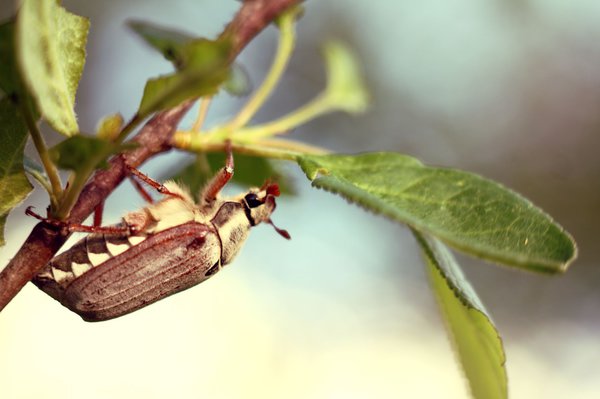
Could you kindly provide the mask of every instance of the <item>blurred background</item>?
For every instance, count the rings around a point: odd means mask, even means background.
[[[549,213],[575,237],[581,254],[566,275],[551,277],[530,274],[459,256],[459,260],[495,321],[505,343],[511,398],[600,398],[600,281],[598,236],[600,220],[600,159],[596,156],[600,143],[600,3],[596,0],[461,0],[391,1],[309,0],[298,28],[298,45],[282,83],[255,121],[267,121],[303,104],[323,88],[325,81],[320,45],[329,37],[345,41],[359,56],[374,99],[370,111],[359,118],[336,113],[313,121],[294,132],[292,137],[339,152],[389,150],[414,155],[428,164],[466,169],[496,180],[520,192]],[[292,234],[292,242],[283,241],[270,227],[256,227],[238,259],[208,282],[120,319],[96,324],[84,323],[30,283],[0,315],[0,397],[5,398],[269,398],[465,398],[469,392],[455,360],[425,276],[417,246],[406,228],[347,204],[344,200],[313,188],[294,165],[283,165],[295,180],[298,196],[281,198],[273,220]],[[123,22],[130,18],[143,19],[210,37],[217,35],[239,7],[239,2],[193,0],[63,1],[65,8],[91,19],[87,62],[76,103],[81,128],[91,133],[102,116],[120,111],[126,119],[136,111],[146,79],[171,70],[170,65],[126,29]],[[270,26],[239,57],[257,86],[269,67],[277,41],[277,31]],[[2,266],[10,259],[35,223],[18,208],[9,218],[6,247],[0,250]],[[126,184],[107,202],[105,220],[108,224],[143,203],[132,188]],[[221,95],[213,104],[207,124],[222,122],[235,113],[244,100]],[[177,154],[155,158],[142,169],[152,176],[160,176],[179,159]],[[48,200],[37,190],[25,203],[43,210]],[[9,15],[15,4],[0,0],[2,17]],[[191,125],[191,115],[181,126]]]

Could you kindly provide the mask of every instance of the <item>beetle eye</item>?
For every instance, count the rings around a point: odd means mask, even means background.
[[[256,194],[252,193],[250,193],[245,196],[245,200],[249,207],[251,208],[255,208],[263,204],[258,198]]]

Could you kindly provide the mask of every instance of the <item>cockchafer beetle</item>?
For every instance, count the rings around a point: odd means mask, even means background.
[[[130,167],[132,175],[149,184],[165,195],[163,199],[124,216],[121,224],[105,227],[97,226],[69,225],[39,216],[28,209],[27,214],[54,225],[73,231],[82,231],[90,233],[66,251],[52,259],[32,280],[42,290],[87,321],[103,321],[127,314],[168,296],[203,282],[233,260],[246,239],[251,227],[264,222],[272,225],[279,234],[288,239],[290,234],[272,224],[271,215],[275,208],[275,199],[279,194],[278,185],[266,183],[261,187],[231,198],[219,198],[219,193],[233,175],[233,156],[229,144],[226,164],[202,190],[199,203],[195,203],[187,189],[171,181],[160,184]],[[152,200],[138,182],[137,187],[145,198]]]

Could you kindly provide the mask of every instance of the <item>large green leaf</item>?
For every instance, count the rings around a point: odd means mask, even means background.
[[[69,13],[54,0],[23,0],[17,17],[16,38],[17,53],[22,77],[36,101],[38,108],[46,120],[60,133],[69,136],[79,133],[74,109],[75,95],[85,61],[85,48],[89,26],[88,19]]]
[[[505,366],[505,356],[502,341],[492,321],[474,290],[466,279],[451,252],[437,239],[423,235],[413,230],[418,242],[421,246],[426,261],[428,274],[439,306],[458,356],[467,377],[473,396],[478,399],[504,399],[508,397],[507,388],[507,378]]]
[[[279,172],[270,161],[264,158],[251,156],[242,154],[235,154],[235,170],[232,181],[239,184],[245,188],[250,187],[260,187],[265,181],[270,180],[278,183],[282,194],[294,194],[294,189],[291,183],[289,176]],[[217,171],[225,165],[225,155],[218,153],[212,153],[208,154],[201,154],[193,161],[174,173],[171,173],[168,178],[174,180],[187,186],[194,195],[198,194],[200,190],[213,175]]]
[[[26,110],[33,119],[39,119],[39,113],[35,105],[35,101],[24,85],[19,70],[16,56],[15,45],[15,24],[13,19],[0,25],[0,61],[0,89],[16,104],[22,107],[21,109]]]
[[[0,88],[8,95],[16,95],[19,88],[18,86],[19,76],[15,58],[14,45],[14,21],[9,21],[0,25],[0,58],[3,62],[0,62]]]
[[[32,187],[25,174],[23,163],[23,152],[25,144],[27,140],[27,129],[18,111],[13,103],[7,97],[0,99],[0,245],[4,245],[4,226],[8,213],[25,199]]]
[[[530,270],[550,273],[563,272],[576,256],[576,246],[569,234],[546,214],[527,200],[499,184],[471,173],[450,169],[429,167],[414,158],[394,153],[370,153],[357,155],[300,156],[297,161],[314,186],[338,193],[351,201],[439,238],[455,248],[485,259]]]

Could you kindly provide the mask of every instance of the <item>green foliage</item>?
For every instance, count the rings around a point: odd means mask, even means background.
[[[437,239],[413,231],[422,249],[431,285],[435,293],[439,307],[446,322],[455,348],[460,359],[471,388],[471,392],[476,399],[504,399],[508,397],[507,380],[505,365],[505,356],[502,341],[491,319],[477,295],[462,273],[451,252]]]
[[[3,62],[0,62],[0,89],[8,95],[12,96],[16,95],[19,90],[18,83],[20,78],[19,77],[18,69],[15,58],[14,41],[14,21],[9,21],[0,25],[0,58]]]
[[[232,178],[232,181],[239,184],[244,187],[260,187],[265,181],[270,180],[278,183],[282,194],[294,194],[293,187],[288,176],[278,172],[270,161],[262,157],[251,156],[240,154],[235,154],[235,172]],[[197,195],[205,184],[214,174],[218,170],[225,164],[225,158],[224,154],[214,153],[209,154],[201,154],[193,161],[168,178],[183,184],[189,188],[193,195]]]
[[[43,187],[48,191],[51,191],[51,184],[45,171],[42,166],[36,161],[26,155],[25,154],[23,161],[24,168],[27,174],[34,178]]]
[[[215,94],[220,86],[230,75],[230,61],[231,43],[229,39],[225,38],[213,41],[202,38],[192,38],[182,33],[141,22],[133,22],[129,25],[138,33],[152,46],[161,52],[168,60],[172,61],[177,69],[175,73],[151,79],[147,82],[138,112],[142,117],[157,111],[175,106],[188,99]]]
[[[24,200],[32,189],[32,187],[25,174],[23,163],[23,152],[27,137],[27,130],[21,117],[14,104],[5,96],[0,102],[0,245],[4,245],[4,227],[7,215],[10,211]]]
[[[368,105],[369,99],[368,91],[358,68],[359,64],[350,50],[345,46],[338,42],[330,41],[325,44],[323,51],[325,58],[327,70],[327,86],[325,91],[326,95],[332,103],[337,105],[337,109],[352,113],[360,113],[365,111]]]
[[[338,193],[351,201],[413,227],[420,231],[436,236],[455,248],[485,259],[530,270],[551,273],[564,272],[576,255],[576,247],[570,236],[547,215],[522,197],[499,184],[470,173],[457,170],[429,167],[412,157],[393,153],[372,153],[356,155],[301,156],[298,162],[314,186]]]
[[[89,21],[85,18],[69,13],[54,0],[23,0],[17,19],[16,32],[16,47],[21,75],[44,118],[60,133],[69,136],[79,133],[74,109],[75,94],[85,61],[85,48],[89,26]]]
[[[252,89],[250,78],[247,72],[240,63],[233,63],[230,69],[230,73],[227,79],[223,84],[222,88],[230,94],[234,96],[244,96],[249,94]]]
[[[170,61],[179,69],[185,66],[186,53],[185,46],[195,40],[194,36],[179,31],[142,21],[131,20],[127,23],[130,28],[139,35],[150,45],[159,51],[166,59]]]
[[[98,167],[103,168],[107,166],[106,161],[108,157],[123,150],[133,148],[133,144],[122,145],[97,137],[93,137],[81,135],[77,135],[69,138],[52,147],[49,152],[52,159],[59,168],[71,170],[78,172],[86,171]]]
[[[22,80],[17,62],[15,46],[15,24],[13,19],[0,25],[0,61],[0,89],[16,104],[26,109],[29,114],[35,119],[39,119],[39,113],[35,105],[35,101],[25,87]]]

